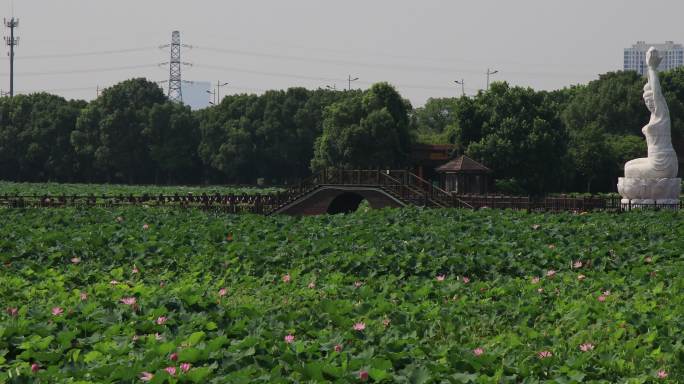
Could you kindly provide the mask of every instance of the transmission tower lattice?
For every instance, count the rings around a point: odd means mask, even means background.
[[[182,96],[181,57],[181,40],[179,31],[172,31],[172,39],[170,47],[170,65],[168,95],[169,100],[174,101],[181,102],[183,101]]]

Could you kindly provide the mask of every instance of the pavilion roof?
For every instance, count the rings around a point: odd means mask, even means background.
[[[436,168],[437,173],[488,173],[492,171],[482,164],[464,155],[452,160],[441,166]]]

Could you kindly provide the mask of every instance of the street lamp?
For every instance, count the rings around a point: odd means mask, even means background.
[[[493,71],[488,68],[487,71],[487,88],[485,89],[489,90],[490,79],[490,75],[491,75],[495,74],[499,72],[498,70],[493,70]]]
[[[348,77],[348,89],[350,92],[351,88],[351,82],[359,80],[359,78],[358,77],[352,78],[350,74]]]
[[[461,85],[462,91],[462,96],[465,96],[464,83],[464,79],[461,79],[461,81],[455,80],[454,82],[457,84]]]
[[[227,86],[230,83],[222,83],[219,81],[217,81],[216,88],[217,98],[216,102],[220,103],[221,99],[220,92],[221,87]]]
[[[210,102],[211,105],[215,105],[220,102],[221,98],[220,97],[220,88],[228,85],[230,83],[222,83],[219,81],[217,81],[215,91],[207,90],[206,92],[211,95],[213,96],[213,102],[214,103]]]

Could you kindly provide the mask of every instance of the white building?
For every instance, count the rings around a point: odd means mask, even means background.
[[[643,41],[639,41],[630,48],[624,49],[624,70],[635,71],[645,76],[648,69],[646,62],[646,53],[651,46],[655,47],[659,52],[663,58],[659,68],[660,71],[676,68],[684,65],[684,47],[680,44],[676,44],[671,41],[667,41],[663,44],[648,44]]]

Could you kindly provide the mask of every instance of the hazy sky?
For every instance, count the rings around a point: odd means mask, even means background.
[[[168,66],[161,67],[157,64],[168,60],[168,49],[158,49],[160,45],[168,44],[173,30],[180,30],[183,43],[193,45],[193,49],[184,49],[182,59],[194,65],[182,68],[185,80],[229,82],[221,94],[253,92],[297,86],[346,88],[348,75],[360,78],[351,86],[365,88],[374,82],[389,81],[417,107],[428,98],[460,95],[461,88],[452,81],[464,79],[467,93],[472,94],[485,87],[487,67],[500,72],[491,79],[541,89],[554,89],[595,79],[597,74],[622,68],[623,49],[640,39],[655,43],[670,40],[684,43],[684,0],[474,0],[470,1],[446,0],[246,0],[14,0],[14,15],[20,19],[20,43],[16,51],[15,91],[21,93],[45,90],[71,98],[93,99],[97,86],[104,87],[132,77],[144,77],[156,81],[168,79]],[[9,87],[9,62],[5,57],[0,64],[0,88],[6,92]],[[10,17],[11,1],[4,0],[3,16]]]

